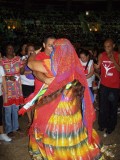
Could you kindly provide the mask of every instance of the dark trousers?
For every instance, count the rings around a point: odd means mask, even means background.
[[[119,89],[113,88],[109,88],[102,85],[100,85],[100,94],[99,101],[100,99],[99,106],[100,104],[99,109],[98,121],[99,127],[103,128],[107,128],[109,130],[114,130],[117,123],[117,106],[119,98]]]
[[[36,87],[27,85],[22,85],[22,87],[23,97],[26,98],[32,93],[34,92],[34,88]]]

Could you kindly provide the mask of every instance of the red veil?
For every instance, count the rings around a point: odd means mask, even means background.
[[[89,142],[91,142],[92,134],[92,126],[95,119],[95,111],[93,107],[87,82],[82,65],[81,64],[75,50],[73,46],[70,42],[69,40],[62,38],[64,39],[59,39],[54,42],[54,50],[52,54],[51,55],[51,69],[55,77],[54,81],[51,83],[47,90],[45,94],[45,96],[49,95],[54,92],[58,90],[70,82],[71,82],[76,79],[77,80],[85,87],[84,96],[84,103],[85,107],[84,112],[84,121],[88,132],[88,136]],[[46,126],[49,119],[52,114],[57,106],[61,97],[59,95],[55,101],[56,102],[51,102],[43,107],[38,108],[39,111],[38,112],[40,118],[35,120],[33,123],[34,127],[38,122],[40,127],[40,125],[44,126],[41,130],[45,133],[45,125]],[[41,120],[41,116],[43,117]]]

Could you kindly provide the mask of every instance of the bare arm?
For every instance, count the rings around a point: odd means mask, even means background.
[[[91,77],[91,75],[92,77],[94,73],[94,69],[93,65],[91,65],[90,72],[86,77],[87,79]]]
[[[99,54],[98,59],[98,63],[96,64],[94,64],[94,68],[97,70],[100,69],[101,64],[101,60],[102,54]]]
[[[35,55],[31,55],[28,60],[28,66],[31,70],[41,72],[46,74],[47,72],[41,61],[36,61],[35,59]]]
[[[54,78],[55,77],[49,78],[43,73],[37,71],[33,71],[34,76],[39,80],[44,83],[48,85],[51,83]]]
[[[23,66],[21,69],[20,67],[20,74],[23,75],[24,75],[25,69]]]
[[[24,75],[32,74],[33,73],[30,69],[29,71],[24,71]]]
[[[98,73],[94,72],[95,76],[100,80],[100,75]]]
[[[24,75],[25,69],[25,67],[27,63],[27,59],[26,59],[22,60],[22,62],[23,65],[20,69],[20,74],[23,75]]]
[[[41,61],[39,61],[35,60],[35,54],[33,54],[29,57],[28,62],[28,66],[32,71],[33,69],[33,73],[36,78],[44,83],[48,85],[53,81],[54,77],[50,78],[45,75],[48,73],[43,65]]]
[[[119,61],[118,65],[116,61],[114,58],[113,54],[111,54],[111,56],[109,58],[114,64],[118,72],[119,71],[120,73],[120,53],[118,56],[118,63]]]

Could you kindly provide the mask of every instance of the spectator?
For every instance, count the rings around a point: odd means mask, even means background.
[[[28,62],[29,67],[34,70],[39,71],[45,74],[49,77],[53,77],[53,81],[48,85],[45,84],[37,98],[40,98],[35,106],[36,108],[33,123],[30,129],[30,138],[29,149],[31,155],[34,160],[37,159],[62,159],[66,160],[71,159],[102,159],[103,157],[100,150],[99,138],[96,132],[92,129],[92,125],[95,117],[95,112],[91,100],[87,83],[83,68],[79,60],[74,48],[70,42],[66,39],[59,39],[54,42],[54,51],[51,55],[51,59],[40,61],[36,61],[31,57]],[[80,103],[81,99],[84,94],[84,100],[85,106],[83,103],[84,109],[84,113],[83,117],[81,116]]]
[[[11,136],[18,131],[19,132],[18,112],[19,106],[19,105],[23,104],[23,99],[21,83],[20,74],[22,71],[22,62],[19,56],[15,56],[13,45],[9,44],[8,44],[6,48],[6,55],[2,60],[3,67],[5,71],[6,76],[7,90],[8,96],[8,100],[5,104],[4,102],[5,116],[5,130],[8,135]]]
[[[3,100],[5,104],[6,102],[7,104],[7,98],[8,94],[7,91],[7,87],[6,83],[5,74],[4,70],[2,66],[0,66],[0,140],[3,140],[7,142],[10,142],[12,139],[7,136],[8,135],[4,133],[3,122]],[[4,92],[4,99],[3,97],[2,88]]]
[[[106,134],[111,134],[114,130],[117,123],[117,105],[119,97],[119,93],[120,81],[119,76],[120,78],[120,55],[115,51],[114,50],[115,45],[112,39],[106,39],[104,43],[104,47],[105,51],[99,55],[98,64],[99,65],[95,65],[96,68],[100,68],[101,73],[100,78],[101,78],[100,91],[100,99],[99,114],[98,119],[99,129],[100,131],[104,131],[105,128],[106,130]]]
[[[27,59],[26,62],[24,66],[24,74],[23,76],[22,74],[22,89],[24,98],[26,98],[31,94],[34,92],[34,76],[31,69],[27,66]],[[27,44],[26,49],[26,57],[29,57],[31,53],[35,52],[35,48],[33,44]],[[32,121],[33,113],[30,111],[27,112],[28,118],[28,127],[31,125]],[[23,77],[24,76],[24,78]]]
[[[94,60],[90,59],[90,54],[88,50],[82,49],[84,50],[81,50],[79,54],[80,60],[81,63],[84,68],[84,71],[87,79],[88,85],[92,93],[93,93],[92,83],[93,81],[93,76],[94,72],[93,61]]]

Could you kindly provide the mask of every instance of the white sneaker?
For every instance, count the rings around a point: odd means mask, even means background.
[[[105,134],[104,132],[103,137],[105,137],[106,139],[107,135],[106,132]]]
[[[3,140],[7,142],[10,142],[12,139],[7,136],[7,134],[0,134],[0,140]]]

